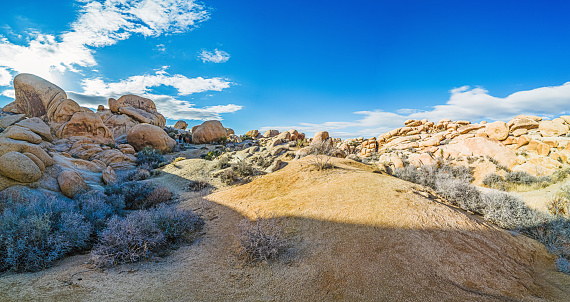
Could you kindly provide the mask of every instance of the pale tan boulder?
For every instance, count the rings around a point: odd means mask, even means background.
[[[570,116],[568,115],[564,115],[566,116],[560,116],[559,118],[563,119],[567,124],[570,124]]]
[[[192,132],[192,143],[199,144],[217,142],[224,138],[227,138],[227,133],[221,122],[216,120],[210,120],[212,121],[207,121],[203,123],[197,128]]]
[[[564,135],[568,133],[569,129],[567,125],[556,123],[552,121],[541,121],[539,124],[539,130],[542,136],[547,137]]]
[[[423,165],[431,165],[435,163],[435,161],[430,155],[426,153],[421,153],[423,154],[411,154],[408,158],[409,163],[417,167],[419,167]]]
[[[139,123],[127,115],[121,114],[116,114],[118,115],[113,115],[109,117],[109,118],[105,120],[104,124],[112,133],[115,138],[119,137],[128,133],[129,130],[136,125],[140,124]]]
[[[176,141],[169,137],[167,133],[161,128],[153,125],[147,124],[140,124],[131,128],[127,134],[127,141],[137,152],[148,146],[159,150],[163,153],[167,153],[171,151],[176,145]]]
[[[87,184],[83,179],[80,174],[74,171],[66,170],[61,172],[57,178],[58,183],[61,191],[64,195],[70,198],[73,198],[78,195],[87,192],[91,188]]]
[[[230,135],[235,135],[235,131],[233,129],[229,128],[225,128],[226,130],[226,132],[229,138]]]
[[[550,149],[551,147],[547,144],[543,143],[539,143],[536,147],[536,152],[537,150],[538,155],[542,156],[546,156],[550,153]]]
[[[6,128],[26,118],[25,114],[13,114],[15,115],[10,115],[0,116],[0,128]]]
[[[522,128],[512,131],[512,135],[516,137],[518,137],[522,135],[524,135],[528,133],[528,130],[523,128]]]
[[[29,117],[37,117],[45,115],[51,103],[55,102],[61,99],[66,99],[67,97],[66,93],[60,88],[54,84],[34,75],[23,73],[16,76],[13,81],[15,93],[15,100],[17,111],[24,114]]]
[[[42,177],[42,172],[35,162],[25,155],[18,152],[12,151],[4,154],[0,157],[0,174],[5,177],[9,178],[18,182],[27,183],[38,181]]]
[[[42,142],[42,141],[41,137],[33,132],[27,128],[22,127],[15,125],[8,127],[2,134],[2,135],[12,139],[26,141],[34,144],[38,144]]]
[[[188,125],[185,121],[181,120],[180,120],[175,123],[174,128],[176,129],[187,130],[185,129],[189,126]]]
[[[485,125],[475,124],[470,124],[462,126],[456,130],[460,133],[458,134],[464,134],[468,133],[472,131],[478,130],[482,128],[485,128]]]
[[[509,126],[511,132],[513,132],[516,130],[520,129],[524,129],[529,130],[538,128],[539,124],[538,122],[528,117],[524,116],[518,116],[513,119],[513,120],[509,121],[507,125]]]
[[[83,112],[83,109],[74,101],[70,99],[60,99],[53,102],[50,107],[47,108],[46,116],[50,123],[51,129],[57,129],[63,124],[69,121],[75,113],[79,112]]]
[[[518,139],[517,144],[517,148],[519,148],[528,144],[532,140],[529,136],[525,135],[521,135]]]
[[[291,133],[287,131],[288,132],[283,132],[276,136],[276,139],[287,140],[291,140]]]
[[[41,137],[42,139],[46,141],[51,142],[53,141],[53,137],[51,133],[50,128],[44,121],[37,117],[33,117],[35,118],[31,118],[25,119],[16,123],[15,125],[26,128],[30,130]]]
[[[516,154],[509,150],[504,152],[499,153],[492,157],[499,163],[499,164],[508,168],[511,169],[515,166],[519,164],[519,160]]]
[[[267,130],[263,135],[263,137],[268,138],[273,137],[279,135],[280,132],[277,130]]]
[[[113,168],[109,166],[105,170],[102,174],[102,180],[105,185],[110,185],[117,182],[118,178],[117,174],[116,173]]]
[[[96,114],[99,116],[104,123],[110,118],[114,115],[111,110],[107,109],[100,109],[102,110],[97,110]]]
[[[98,143],[114,143],[114,138],[112,132],[104,125],[99,116],[92,112],[78,112],[73,115],[71,119],[57,130],[56,135],[59,138],[66,138],[74,136],[78,136],[87,137]]]
[[[31,153],[26,152],[22,154],[26,156],[30,159],[36,164],[42,173],[45,171],[46,167],[45,165],[38,157]]]
[[[537,151],[537,148],[540,143],[541,143],[540,141],[532,140],[528,143],[527,150],[528,151]]]
[[[558,124],[565,124],[565,120],[561,118],[556,118],[551,121]]]
[[[48,167],[54,164],[53,158],[39,145],[29,143],[24,141],[16,140],[4,137],[0,137],[0,155],[13,151],[21,153],[32,153],[42,161],[46,167]]]
[[[128,115],[138,122],[151,124],[162,128],[166,125],[166,120],[163,115],[158,112],[153,101],[149,99],[130,94],[121,96],[118,100],[109,99],[109,108],[114,113],[119,113]]]
[[[2,108],[3,113],[4,112],[17,114],[21,113],[18,110],[17,105],[15,101],[13,101]]]
[[[196,129],[197,129],[201,126],[200,125],[196,125],[191,128],[191,133],[194,133]]]
[[[509,128],[505,122],[499,121],[495,121],[497,122],[490,123],[486,125],[485,132],[489,138],[501,141],[506,139],[508,137],[509,133]]]
[[[257,130],[251,130],[247,132],[246,131],[246,135],[253,138],[257,138],[259,135],[259,131]]]

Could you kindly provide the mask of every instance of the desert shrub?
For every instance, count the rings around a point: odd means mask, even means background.
[[[507,184],[502,176],[494,173],[493,173],[486,175],[484,179],[483,180],[483,184],[488,187],[491,188],[506,191],[504,190],[508,190]]]
[[[163,251],[166,245],[166,240],[164,235],[154,222],[150,211],[136,211],[125,217],[114,216],[110,219],[106,228],[101,232],[97,246],[91,252],[91,262],[98,267],[106,267],[124,263],[136,262],[149,259]]]
[[[175,163],[176,163],[180,161],[186,160],[186,158],[184,157],[178,157],[172,162]]]
[[[250,136],[246,134],[243,135],[241,135],[240,138],[242,141],[251,140],[255,139]]]
[[[554,172],[550,177],[552,182],[560,182],[567,178],[570,173],[570,168],[566,168],[564,169],[559,169]]]
[[[540,213],[528,207],[520,198],[513,194],[496,191],[493,191],[482,194],[482,200],[484,204],[484,218],[502,228],[509,229],[522,229],[531,227],[540,224],[544,218]]]
[[[201,191],[209,187],[210,187],[210,185],[209,183],[205,181],[199,180],[194,181],[190,180],[187,187],[189,191]]]
[[[168,189],[157,187],[150,183],[138,181],[129,181],[122,183],[118,182],[105,188],[105,195],[122,195],[125,206],[125,209],[131,210],[144,209],[148,209],[148,208],[167,201],[173,196]]]
[[[153,221],[163,233],[167,243],[175,245],[187,241],[190,237],[192,235],[202,228],[204,221],[198,216],[192,212],[187,210],[179,210],[172,206],[162,205],[152,210]]]
[[[50,197],[45,199],[31,200],[26,203],[8,203],[0,215],[0,271],[36,271],[48,267],[55,261],[72,252],[84,249],[89,245],[89,237],[92,230],[90,224],[84,221],[84,216],[78,213],[74,203],[66,200]]]
[[[236,174],[233,170],[234,169],[224,169],[219,175],[220,180],[224,183],[228,185],[230,185],[234,183],[239,180],[238,176]]]
[[[186,241],[203,226],[203,220],[192,212],[184,210],[178,210],[171,206],[162,205],[152,210],[141,210],[133,212],[125,217],[114,216],[110,219],[106,228],[100,233],[98,245],[90,253],[91,262],[98,267],[106,267],[126,263],[148,260],[154,257],[166,255],[170,249],[174,248],[179,244]]]
[[[251,161],[259,167],[263,169],[265,169],[269,167],[273,162],[274,158],[270,156],[263,156],[259,155],[261,156],[256,156],[251,158]]]
[[[221,155],[222,153],[223,152],[218,149],[213,149],[215,150],[210,151],[206,154],[204,155],[204,159],[208,160],[212,160]]]
[[[282,225],[278,224],[275,219],[259,218],[253,222],[246,219],[242,220],[239,224],[239,253],[245,260],[249,262],[266,261],[275,258],[286,249],[287,243]]]
[[[444,197],[451,203],[460,207],[460,208],[481,214],[485,211],[485,207],[482,203],[480,191],[474,186],[463,179],[441,175],[437,175],[436,182],[437,193]]]
[[[150,165],[153,169],[159,168],[160,164],[164,162],[164,158],[160,150],[157,150],[147,146],[148,147],[145,147],[140,151],[136,154],[136,161],[138,166],[145,164],[146,164]]]
[[[230,163],[230,159],[228,156],[218,157],[218,162],[216,166],[219,169],[223,169],[227,168],[231,166]]]
[[[79,210],[79,213],[83,215],[86,221],[87,221],[92,225],[94,234],[95,235],[103,229],[105,228],[108,219],[114,215],[121,214],[124,208],[124,200],[122,199],[122,195],[114,195],[109,197],[97,191],[92,191],[81,195],[76,198],[77,205]]]
[[[570,274],[570,262],[565,258],[561,256],[558,256],[556,259],[556,266],[559,271],[564,273],[566,274]]]
[[[172,193],[168,188],[164,187],[156,187],[147,197],[144,204],[140,207],[144,209],[145,209],[163,204],[167,202],[172,199],[173,194]]]
[[[568,214],[570,205],[570,201],[566,198],[558,194],[557,194],[551,198],[548,202],[547,204],[547,208],[550,214],[556,217],[563,217],[567,215]]]
[[[526,172],[520,171],[517,171],[513,172],[508,172],[505,176],[505,181],[511,183],[516,184],[529,185],[540,182],[540,180],[536,177]]]
[[[255,171],[253,167],[248,163],[244,160],[238,160],[238,162],[232,166],[232,168],[239,177],[245,177],[254,175]]]
[[[151,172],[147,169],[143,168],[144,165],[141,165],[139,168],[134,171],[133,171],[126,176],[125,179],[125,180],[130,181],[136,181],[145,180],[151,177]]]

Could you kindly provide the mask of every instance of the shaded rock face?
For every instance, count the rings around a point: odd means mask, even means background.
[[[277,130],[267,130],[263,135],[263,137],[267,138],[272,137],[279,135],[279,131]]]
[[[222,137],[227,137],[227,133],[226,128],[224,128],[221,122],[216,120],[207,121],[202,124],[193,131],[192,136],[192,142],[198,144],[209,143],[219,141]]]
[[[137,152],[141,150],[147,146],[157,149],[164,153],[170,152],[176,145],[176,141],[171,138],[163,129],[153,125],[147,124],[140,124],[135,126],[130,129],[127,135],[127,141]]]
[[[61,192],[66,196],[70,198],[73,198],[78,195],[86,192],[90,190],[89,186],[83,179],[79,173],[72,171],[68,170],[61,172],[57,178],[58,183],[60,187]]]
[[[74,136],[82,136],[91,138],[93,141],[101,143],[110,143],[114,142],[114,138],[110,130],[104,125],[99,116],[92,112],[78,112],[73,115],[71,119],[56,132],[57,137],[62,138],[66,138]]]
[[[45,115],[51,104],[62,99],[67,99],[66,93],[60,88],[54,84],[32,74],[19,74],[14,79],[14,85],[16,98],[15,101],[15,106],[18,112],[25,114],[29,117],[39,117]]]
[[[112,132],[114,137],[116,138],[123,135],[127,134],[130,129],[139,123],[130,117],[126,115],[121,114],[119,115],[115,115],[111,114],[109,118],[104,121],[105,126]]]
[[[257,138],[259,135],[259,131],[257,130],[251,130],[247,132],[246,135],[251,137],[253,138]]]

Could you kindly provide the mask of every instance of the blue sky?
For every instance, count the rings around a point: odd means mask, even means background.
[[[567,16],[570,3],[527,1],[252,1],[207,0],[202,2],[171,0],[129,0],[31,1],[4,2],[0,14],[0,107],[13,100],[12,77],[21,72],[33,73],[54,82],[68,92],[69,97],[86,106],[107,105],[107,98],[132,93],[152,98],[171,124],[182,118],[192,126],[206,119],[221,119],[224,125],[242,133],[252,129],[296,129],[310,133],[326,129],[337,137],[374,136],[401,125],[408,118],[487,120],[507,120],[519,114],[535,114],[549,118],[570,112],[570,41],[567,37],[570,27]]]

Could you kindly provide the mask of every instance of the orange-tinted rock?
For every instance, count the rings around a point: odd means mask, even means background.
[[[147,124],[138,124],[130,129],[127,135],[127,141],[137,152],[148,146],[154,149],[158,149],[163,153],[167,153],[171,151],[177,143],[171,138],[168,135],[163,129],[153,125]]]
[[[92,112],[76,112],[70,120],[57,130],[56,135],[59,138],[65,138],[75,136],[82,136],[87,137],[99,143],[114,143],[114,138],[112,132],[105,126],[98,115]]]
[[[54,84],[41,78],[31,74],[22,73],[16,76],[13,81],[15,92],[15,100],[17,111],[25,114],[29,117],[37,117],[45,115],[51,103],[62,99],[66,99],[67,97],[66,93],[60,88]]]
[[[192,132],[192,143],[199,144],[216,142],[223,138],[227,138],[227,132],[220,121],[214,120],[210,120],[212,121],[207,121],[203,123]]]

